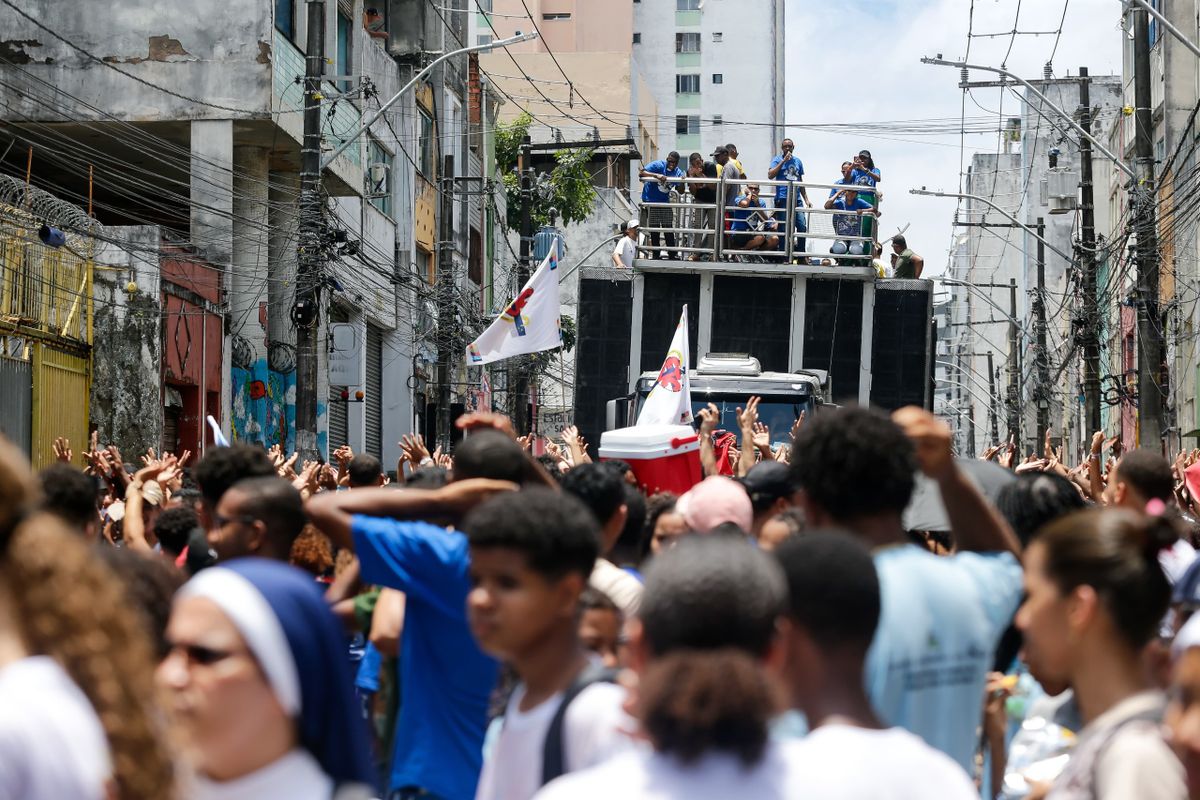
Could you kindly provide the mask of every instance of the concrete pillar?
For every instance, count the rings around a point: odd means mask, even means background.
[[[273,368],[288,360],[287,353],[268,346],[267,319],[269,275],[268,150],[262,147],[239,146],[234,149],[235,176],[233,186],[232,265],[230,286],[231,378],[231,419],[234,435],[237,439],[269,446],[279,444],[291,449],[294,425],[289,426],[287,416],[289,389],[286,370]],[[290,362],[294,388],[294,350]],[[294,397],[291,405],[294,422]]]
[[[224,290],[231,291],[228,277],[231,266],[233,191],[233,140],[231,120],[197,120],[190,123],[190,198],[192,202],[190,220],[190,240],[210,263],[225,275]],[[232,403],[230,382],[224,381],[220,402],[222,427],[227,437],[231,435]],[[227,336],[222,349],[223,375],[230,375],[231,340]],[[206,442],[212,434],[206,433]]]

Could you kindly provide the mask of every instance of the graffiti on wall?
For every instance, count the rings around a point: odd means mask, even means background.
[[[267,447],[279,444],[287,453],[295,450],[296,359],[294,345],[282,342],[268,342],[266,357],[256,357],[252,344],[241,335],[233,335],[231,351],[232,407],[232,430],[234,439]]]

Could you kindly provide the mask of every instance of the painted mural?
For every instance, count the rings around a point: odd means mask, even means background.
[[[254,349],[250,342],[240,335],[234,335],[232,339],[231,358],[232,402],[232,430],[234,439],[267,447],[279,444],[287,453],[295,450],[295,428],[296,374],[294,345],[282,342],[268,342],[266,357],[255,357]]]

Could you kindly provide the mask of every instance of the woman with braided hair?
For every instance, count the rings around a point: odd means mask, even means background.
[[[38,493],[28,464],[12,445],[0,436],[0,797],[28,800],[92,799],[147,800],[174,797],[173,769],[165,746],[166,735],[154,706],[153,657],[144,622],[129,613],[124,589],[84,541],[67,530],[54,517],[33,513]]]

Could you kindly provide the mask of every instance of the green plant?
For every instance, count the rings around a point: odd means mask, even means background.
[[[555,167],[547,172],[534,172],[530,206],[530,215],[535,228],[551,223],[551,209],[557,210],[557,221],[564,225],[582,220],[590,214],[596,197],[588,167],[593,154],[592,149],[566,149],[555,152]],[[532,119],[528,114],[523,113],[509,125],[498,125],[496,133],[497,164],[501,168],[507,199],[507,224],[512,229],[519,229],[521,204],[520,177],[517,169],[522,139],[527,135]]]

